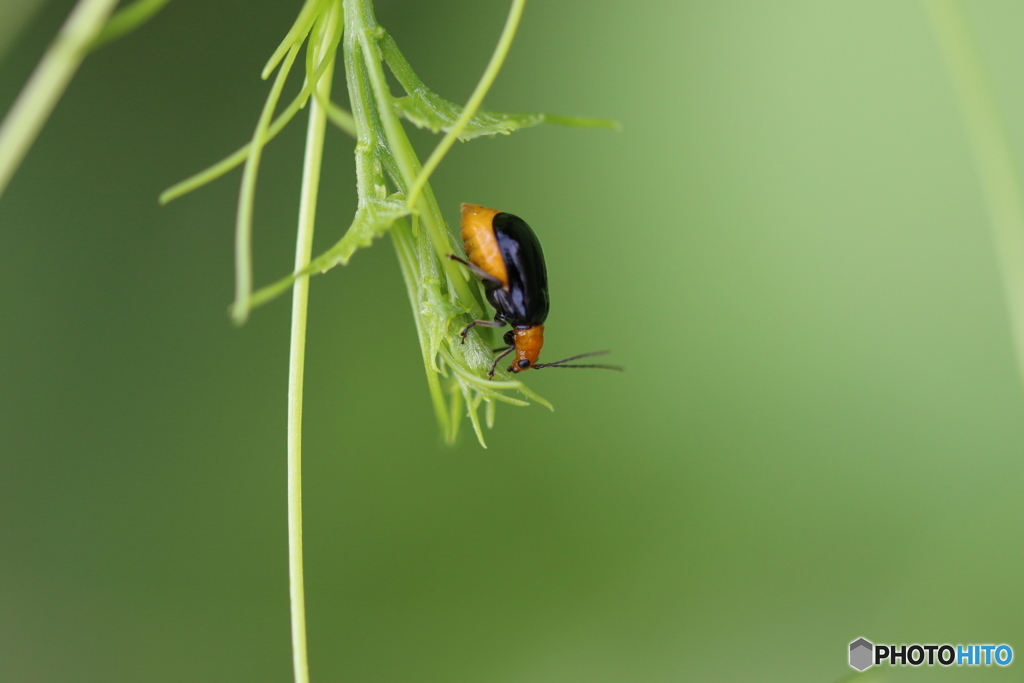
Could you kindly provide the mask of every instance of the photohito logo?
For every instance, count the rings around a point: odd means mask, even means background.
[[[849,644],[849,665],[860,672],[872,666],[887,663],[891,666],[919,666],[925,664],[932,666],[936,664],[943,666],[1007,666],[1013,661],[1013,650],[1009,645],[977,644],[966,645],[936,644],[886,645],[874,644],[864,638],[859,638]]]

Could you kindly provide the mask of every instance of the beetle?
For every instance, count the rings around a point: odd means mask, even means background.
[[[454,255],[448,257],[460,262],[483,281],[486,298],[495,310],[494,320],[473,320],[460,333],[463,344],[470,329],[476,326],[500,328],[510,324],[512,328],[502,336],[506,346],[495,350],[498,354],[491,366],[488,377],[493,378],[498,362],[511,353],[515,353],[514,360],[508,371],[516,373],[532,368],[558,367],[622,369],[612,365],[565,365],[569,361],[607,353],[606,351],[583,354],[550,363],[537,364],[537,360],[544,342],[544,326],[549,310],[547,274],[543,253],[536,235],[524,220],[514,215],[478,205],[462,203],[461,208],[461,235],[468,261]]]

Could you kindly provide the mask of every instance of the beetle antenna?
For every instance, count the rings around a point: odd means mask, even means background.
[[[582,354],[549,363],[539,364],[532,365],[532,369],[539,369],[549,367],[574,368],[593,368],[606,369],[620,371],[624,370],[621,366],[600,364],[578,364],[566,365],[565,363],[582,358],[603,355],[609,353],[609,351],[601,351]]]
[[[605,369],[619,371],[624,371],[624,368],[621,366],[605,364],[570,364],[566,365],[556,364],[544,364],[542,365],[536,365],[532,366],[533,369],[546,368],[544,367],[565,368],[590,368]]]

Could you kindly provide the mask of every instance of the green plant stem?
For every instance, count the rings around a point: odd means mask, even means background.
[[[305,611],[302,522],[302,479],[301,456],[305,344],[307,325],[309,277],[301,276],[294,281],[293,292],[289,363],[287,454],[288,489],[289,584],[294,678],[296,683],[309,683],[309,673]],[[311,257],[327,118],[327,110],[316,97],[310,107],[303,171],[295,262],[295,269],[298,273],[307,266]],[[330,59],[322,77],[314,88],[329,102],[334,59]],[[329,36],[340,16],[337,5],[323,28]],[[318,60],[323,59],[336,44],[323,45],[323,54],[314,55]]]
[[[353,27],[349,1],[345,1],[345,21],[344,52],[346,76],[350,102],[356,130],[355,164],[357,187],[357,194],[360,204],[369,199],[383,199],[387,196],[381,164],[376,162],[374,153],[381,143],[378,137],[373,99],[366,87],[365,62]]]
[[[398,166],[400,190],[407,193],[420,171],[421,166],[409,140],[393,108],[393,99],[389,92],[382,64],[382,55],[375,41],[384,34],[377,25],[372,12],[372,6],[365,0],[345,0],[347,30],[352,31],[363,53],[365,66],[389,148]],[[440,210],[429,184],[423,186],[416,208],[440,258],[441,266],[455,290],[458,300],[467,311],[475,310],[475,301],[465,273],[459,270],[455,263],[444,257],[452,251],[448,232]]]
[[[509,51],[522,15],[525,0],[513,0],[503,31],[490,61],[477,85],[456,122],[439,143],[424,164],[411,186],[407,195],[407,207],[413,208],[424,185],[476,113],[497,76]]]
[[[310,30],[317,18],[317,11],[323,0],[306,0],[295,22],[268,61],[261,72],[261,78],[266,80],[291,48],[295,45],[300,44],[302,39]]]
[[[1024,382],[1024,206],[1020,178],[997,103],[962,9],[958,0],[924,0],[924,5],[929,15],[961,108],[991,221],[1002,281],[1005,293],[1018,370]]]
[[[24,87],[0,126],[0,196],[2,196],[11,178],[39,133],[45,122],[116,5],[118,0],[79,0]]]
[[[417,285],[422,282],[416,258],[416,251],[411,231],[405,219],[398,219],[390,231],[413,311],[413,315],[422,353],[428,387],[436,417],[446,440],[451,441],[459,423],[449,419],[449,412],[445,410],[445,403],[438,373],[433,370],[434,361],[429,355],[428,333],[424,328],[418,309],[422,304]]]
[[[243,173],[237,212],[235,246],[236,280],[236,293],[231,316],[237,325],[245,323],[249,313],[253,279],[251,242],[254,202],[257,178],[263,147],[267,141],[266,132],[288,75],[301,46],[297,42],[287,53],[262,110],[251,142]]]

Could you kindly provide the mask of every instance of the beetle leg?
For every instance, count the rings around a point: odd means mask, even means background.
[[[491,283],[496,286],[503,286],[503,283],[497,278],[471,263],[463,259],[452,254],[448,254],[448,258],[462,264],[479,277],[486,282]]]
[[[471,328],[475,326],[482,326],[496,328],[503,327],[507,324],[503,321],[474,320],[464,328],[460,334],[463,343],[465,343],[466,336]]]
[[[503,358],[514,350],[514,347],[508,347],[506,350],[494,359],[488,374],[488,379],[493,379],[496,369],[498,362]]]

